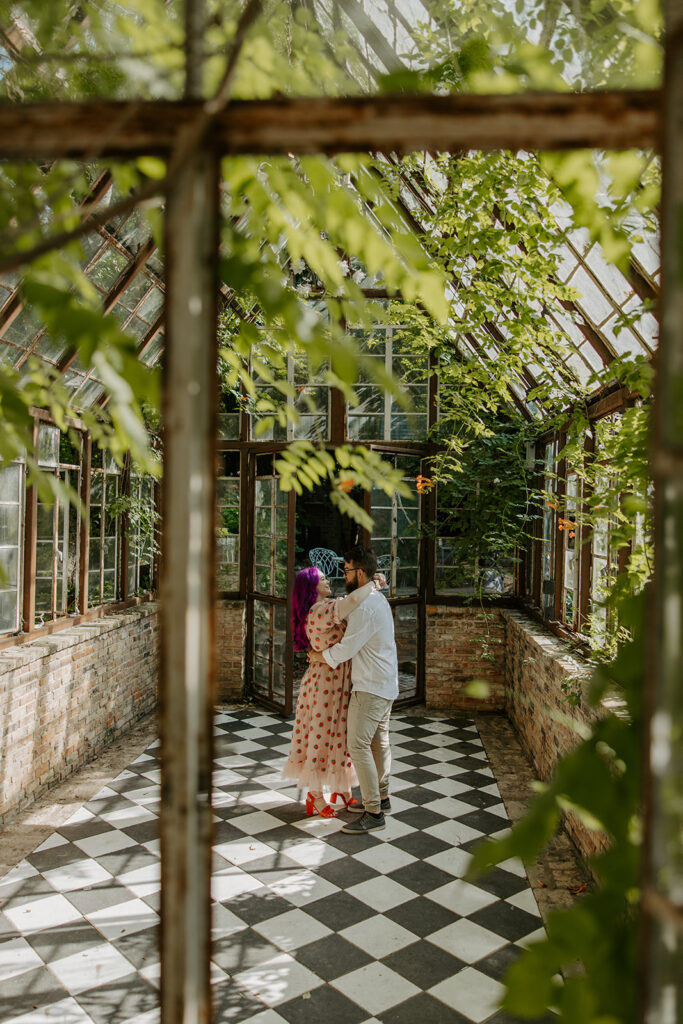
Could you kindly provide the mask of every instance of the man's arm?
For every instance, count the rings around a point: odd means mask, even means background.
[[[359,608],[350,616],[347,630],[342,640],[338,643],[326,649],[322,653],[324,659],[330,667],[335,668],[341,663],[350,659],[364,646],[376,630],[374,616],[365,609]]]

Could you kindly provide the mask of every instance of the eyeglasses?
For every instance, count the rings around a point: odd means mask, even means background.
[[[360,570],[357,568],[344,568],[343,572],[345,576],[353,572],[357,572]]]

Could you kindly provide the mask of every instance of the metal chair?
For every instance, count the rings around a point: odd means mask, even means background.
[[[325,548],[314,548],[309,551],[308,556],[312,566],[317,568],[329,579],[341,578],[344,575],[342,569],[344,560],[342,556],[337,555],[333,550]]]

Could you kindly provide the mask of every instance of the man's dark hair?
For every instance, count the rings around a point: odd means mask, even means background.
[[[356,545],[344,555],[345,561],[352,564],[354,568],[358,568],[363,570],[369,579],[373,577],[377,571],[377,557],[371,548],[360,545]]]

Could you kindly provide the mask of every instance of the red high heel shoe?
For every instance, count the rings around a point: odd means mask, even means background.
[[[325,818],[338,817],[337,813],[328,804],[324,804],[323,809],[319,809],[316,805],[316,798],[309,792],[306,798],[305,808],[307,816],[311,816],[316,813]],[[324,803],[324,798],[318,798],[323,800]]]
[[[347,799],[344,793],[338,793],[336,792],[331,795],[330,802],[332,804],[336,804],[338,796],[343,802],[345,807],[346,808],[359,805],[359,801],[356,800],[352,795]]]

